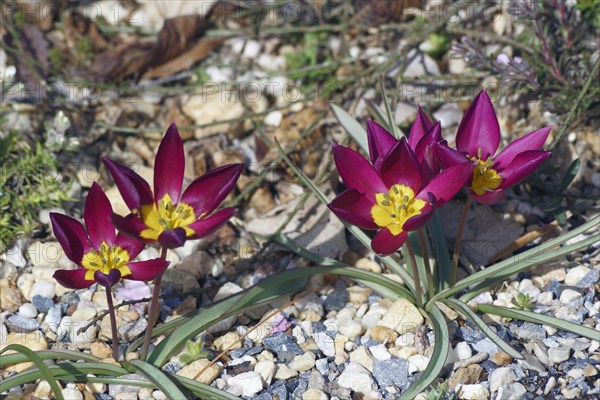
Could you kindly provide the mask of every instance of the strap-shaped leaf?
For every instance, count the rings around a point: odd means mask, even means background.
[[[438,290],[442,290],[447,288],[450,286],[452,277],[452,261],[451,261],[444,232],[442,225],[440,216],[437,210],[432,217],[428,225],[432,237],[436,263],[435,268],[438,278]]]
[[[382,112],[377,105],[376,105],[370,100],[366,98],[362,98],[365,104],[367,109],[376,122],[378,123],[385,129],[389,132],[391,132],[391,128],[388,125],[388,120],[386,116]]]
[[[149,363],[139,360],[130,360],[130,365],[149,380],[153,382],[163,393],[167,394],[170,398],[183,399],[187,397],[171,379],[171,378],[159,369]]]
[[[454,298],[447,299],[443,299],[442,302],[450,307],[463,314],[469,319],[491,340],[501,349],[515,359],[523,359],[523,356],[502,339],[499,335],[490,328],[487,323],[480,318],[468,305]]]
[[[594,329],[586,327],[553,317],[548,316],[528,311],[513,309],[487,304],[478,304],[478,310],[484,313],[502,316],[508,318],[517,319],[528,322],[551,326],[555,328],[564,330],[594,340],[600,341],[600,332]]]
[[[264,303],[275,299],[284,295],[288,295],[302,289],[306,283],[305,279],[278,274],[262,281],[246,291],[231,296],[204,309],[196,316],[190,319],[160,342],[150,354],[147,361],[154,365],[162,366],[177,352],[184,347],[187,341],[214,324]]]
[[[505,276],[509,276],[527,269],[533,266],[574,252],[597,242],[597,235],[571,245],[565,246],[553,251],[545,251],[548,249],[557,246],[578,235],[594,227],[600,221],[600,217],[597,217],[579,227],[543,244],[486,268],[457,282],[453,287],[446,289],[440,292],[430,300],[428,307],[442,298],[448,298],[454,294],[474,284],[479,283],[488,278],[494,278],[500,275]]]
[[[44,350],[42,351],[36,351],[35,354],[43,360],[45,359],[62,360],[83,360],[93,362],[98,362],[101,360],[94,356],[86,353],[67,350]],[[0,359],[0,368],[4,369],[8,366],[25,362],[31,361],[25,354],[13,353],[12,354],[4,355]]]
[[[310,271],[314,271],[314,274],[322,273],[339,274],[345,275],[353,278],[368,286],[373,283],[385,291],[380,294],[385,295],[390,295],[396,299],[400,297],[404,298],[414,303],[415,297],[399,283],[383,276],[372,272],[358,269],[333,259],[325,258],[311,252],[284,236],[280,235],[273,239],[298,254],[323,267],[332,267],[328,270],[320,269],[324,272],[316,272],[320,270],[315,267],[311,267]],[[302,273],[312,274],[307,271]]]
[[[340,107],[334,104],[330,104],[331,108],[335,116],[338,121],[342,126],[368,155],[369,150],[367,137],[367,133],[363,126],[357,121],[353,117]]]
[[[18,352],[22,354],[38,368],[39,372],[42,376],[49,384],[53,393],[57,400],[64,400],[62,394],[61,389],[56,380],[43,361],[35,352],[28,348],[22,345],[16,344],[12,344],[5,347],[0,353],[1,354],[7,351],[14,351]],[[0,394],[4,391],[0,387]]]
[[[429,313],[434,331],[435,337],[434,351],[427,367],[415,382],[404,392],[400,395],[400,400],[413,400],[419,393],[427,388],[438,376],[444,367],[446,362],[450,347],[450,343],[449,334],[446,321],[442,313],[436,305],[433,305]]]
[[[92,363],[85,362],[81,363],[66,363],[50,366],[45,366],[52,376],[71,381],[79,381],[78,379],[74,379],[74,377],[90,374],[99,375],[107,375],[118,376],[128,374],[128,371],[120,367],[111,364],[103,363]],[[11,388],[35,381],[39,379],[46,379],[40,369],[36,369],[28,370],[10,377],[0,383],[0,393],[1,393]]]

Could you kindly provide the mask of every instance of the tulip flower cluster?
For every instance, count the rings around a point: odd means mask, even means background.
[[[334,144],[333,151],[336,167],[348,189],[339,195],[329,204],[329,208],[344,221],[364,229],[377,231],[371,243],[372,248],[377,254],[387,255],[397,251],[406,240],[408,232],[421,228],[428,222],[434,211],[453,197],[463,186],[467,186],[471,197],[483,204],[494,204],[505,198],[504,190],[525,179],[549,156],[550,152],[540,150],[550,131],[550,127],[543,128],[518,139],[496,154],[500,141],[500,129],[492,103],[486,92],[482,91],[473,101],[460,123],[456,136],[456,149],[451,148],[441,136],[440,123],[433,124],[427,115],[419,108],[416,120],[412,126],[408,138],[396,139],[381,126],[372,120],[368,125],[368,138],[370,162],[352,149]]]
[[[160,145],[155,159],[154,180],[154,192],[144,179],[131,169],[105,158],[101,159],[107,167],[131,213],[125,217],[114,214],[109,200],[99,185],[94,182],[86,199],[84,211],[85,226],[73,218],[65,215],[54,213],[50,215],[54,234],[64,250],[67,257],[77,265],[77,269],[55,271],[54,278],[66,288],[79,289],[86,288],[96,283],[106,288],[113,333],[113,357],[117,359],[117,338],[111,292],[111,287],[122,279],[145,281],[156,281],[149,316],[149,327],[142,353],[145,357],[156,318],[161,276],[170,264],[166,260],[167,249],[173,249],[184,245],[187,240],[200,239],[211,234],[228,221],[235,212],[236,208],[226,208],[213,213],[218,206],[233,189],[242,171],[242,164],[225,165],[210,171],[192,182],[182,195],[185,160],[182,140],[175,124],[171,123]],[[143,261],[134,261],[147,243],[156,243],[163,247],[161,258]]]

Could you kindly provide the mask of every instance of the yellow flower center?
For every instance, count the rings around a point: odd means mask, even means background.
[[[105,274],[109,274],[111,270],[115,269],[119,271],[123,277],[131,274],[131,271],[126,264],[130,261],[128,251],[117,245],[110,246],[104,241],[100,246],[99,250],[93,249],[84,254],[82,261],[82,266],[86,269],[85,280],[94,280],[94,275],[96,271],[100,271]]]
[[[141,208],[141,218],[147,227],[140,233],[140,237],[151,240],[157,240],[160,235],[163,231],[170,230],[177,228],[184,228],[187,237],[195,233],[193,229],[189,228],[188,225],[196,221],[194,209],[189,205],[181,202],[176,205],[173,202],[169,194],[165,194],[163,198],[158,201],[158,206],[154,203],[150,205],[143,205]]]
[[[478,195],[482,195],[489,191],[496,189],[501,184],[502,180],[497,171],[491,167],[492,163],[491,159],[484,161],[476,157],[466,157],[471,161],[477,163],[473,171],[473,175],[471,189]]]
[[[397,184],[392,186],[388,193],[376,193],[376,203],[371,210],[371,215],[376,225],[383,228],[387,228],[395,237],[403,231],[403,224],[411,217],[421,214],[421,211],[426,204],[424,200],[414,198],[416,193],[407,185]]]

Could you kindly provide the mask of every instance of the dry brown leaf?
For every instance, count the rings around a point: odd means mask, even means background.
[[[411,8],[422,8],[424,2],[420,0],[356,0],[356,8],[358,11],[352,19],[352,24],[371,26],[375,26],[389,22],[401,22],[406,20],[411,14],[406,12]]]
[[[197,58],[204,47],[204,58],[208,52],[205,47],[211,42],[212,48],[217,45],[212,41],[194,46],[197,38],[201,37],[210,23],[201,15],[195,14],[176,17],[166,20],[163,27],[159,33],[155,43],[142,43],[138,42],[123,44],[100,54],[96,58],[88,72],[82,73],[89,79],[105,81],[110,80],[120,80],[130,75],[140,76],[150,69],[163,65],[180,56],[191,47],[190,51],[197,47],[194,54]],[[175,66],[171,65],[163,71],[176,70]]]
[[[213,49],[221,45],[225,40],[221,38],[202,38],[191,48],[170,61],[155,68],[150,70],[142,76],[142,79],[152,79],[175,75],[177,73],[191,68],[194,64],[208,56]]]

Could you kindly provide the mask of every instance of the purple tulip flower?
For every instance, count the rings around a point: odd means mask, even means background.
[[[505,198],[503,190],[513,186],[527,177],[544,161],[550,156],[550,152],[540,150],[547,138],[551,130],[550,126],[535,131],[517,139],[496,155],[500,140],[500,127],[491,100],[485,91],[481,91],[471,104],[461,121],[456,136],[456,143],[457,151],[444,144],[438,145],[438,154],[444,167],[463,163],[466,159],[472,163],[472,176],[468,183],[470,193],[474,199],[483,204],[495,204]]]
[[[84,213],[85,227],[77,220],[68,216],[51,212],[50,217],[54,234],[70,260],[77,264],[79,268],[71,270],[59,270],[54,273],[54,278],[63,286],[73,289],[82,289],[97,283],[108,288],[117,283],[121,278],[126,279],[144,281],[151,281],[168,267],[169,263],[161,258],[144,261],[132,262],[143,248],[143,243],[134,239],[117,233],[111,219],[113,213],[111,205],[106,195],[98,184],[94,182],[86,199]]]
[[[435,209],[450,200],[466,182],[470,175],[472,167],[467,162],[449,167],[430,179],[427,178],[416,155],[405,138],[398,141],[387,151],[374,141],[376,135],[370,134],[369,139],[372,158],[375,154],[374,166],[358,153],[346,147],[334,144],[333,150],[336,166],[341,177],[349,189],[339,195],[329,204],[329,208],[340,218],[363,229],[378,231],[371,244],[372,248],[376,253],[384,255],[390,254],[399,249],[406,239],[408,231],[416,230],[426,224]]]
[[[423,172],[423,176],[428,180],[432,178],[440,171],[440,163],[434,152],[435,144],[439,143],[442,139],[441,134],[441,126],[439,122],[434,124],[424,111],[418,106],[417,118],[411,127],[408,138],[408,144],[415,154]],[[387,130],[373,120],[369,120],[367,132],[368,136],[370,157],[373,164],[377,167],[378,163],[381,163],[383,158],[398,141],[394,136],[390,134]]]
[[[210,235],[227,222],[235,212],[236,208],[226,208],[212,214],[234,187],[242,171],[242,164],[225,165],[210,171],[193,181],[181,195],[185,165],[183,143],[174,121],[169,127],[160,145],[156,156],[154,168],[154,193],[143,178],[127,167],[103,158],[106,165],[131,213],[125,217],[114,215],[113,220],[118,229],[122,232],[146,242],[159,242],[163,247],[172,249],[182,246],[186,240],[198,239]]]

